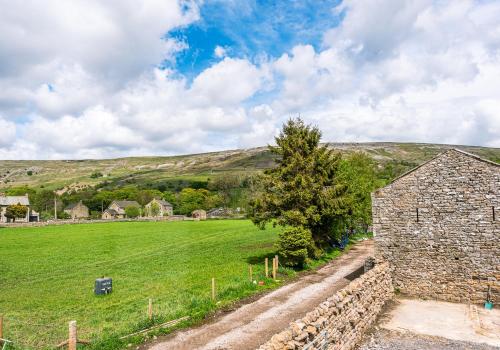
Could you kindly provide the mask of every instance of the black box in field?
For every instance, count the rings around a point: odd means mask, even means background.
[[[112,292],[112,278],[99,278],[95,280],[95,286],[94,291],[96,295],[99,295],[108,294]]]

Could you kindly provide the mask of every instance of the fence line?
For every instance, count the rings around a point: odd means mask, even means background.
[[[61,330],[60,325],[51,324],[35,323],[28,321],[24,321],[16,317],[7,317],[4,315],[0,317],[0,345],[4,345],[0,349],[2,350],[10,344],[19,345],[25,347],[29,347],[33,344],[27,344],[16,339],[8,340],[2,338],[5,333],[5,325],[11,323],[3,321],[10,320],[15,323],[17,327],[10,328],[10,333],[19,333],[14,330],[24,326],[37,327],[41,327],[50,332],[44,332],[50,338],[50,333],[58,329]],[[76,321],[70,321],[68,331],[68,338],[56,346],[63,347],[67,345],[69,350],[76,350],[76,343],[87,345],[91,342],[79,339],[77,335]],[[167,328],[189,319],[189,316],[185,316],[178,319],[173,320],[121,337],[120,340],[135,335],[140,335],[159,328]],[[257,280],[262,277],[267,278],[266,274],[268,271],[267,266],[268,258],[264,259],[262,269],[253,270],[253,266],[260,266],[260,264],[256,265],[249,265],[249,276],[252,283],[254,275]],[[148,299],[147,313],[145,318],[152,322],[156,319],[153,312],[153,298]],[[211,299],[214,303],[217,298],[215,278],[212,278],[211,295]],[[126,304],[138,303],[139,299],[133,299],[120,302],[115,306],[122,306]],[[278,266],[277,259],[273,257],[273,274],[276,274]],[[237,275],[239,280],[244,283],[248,283],[248,278]],[[211,239],[209,237],[205,239]]]

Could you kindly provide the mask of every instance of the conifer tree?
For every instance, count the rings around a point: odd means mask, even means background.
[[[299,118],[287,120],[279,136],[275,138],[276,146],[269,146],[270,151],[277,156],[277,167],[266,171],[262,179],[262,193],[251,202],[250,216],[253,222],[261,228],[265,228],[266,224],[273,222],[274,225],[300,227],[310,231],[315,247],[320,248],[333,243],[340,238],[343,228],[343,224],[348,210],[344,205],[346,190],[346,185],[338,179],[337,175],[341,159],[341,155],[325,146],[320,145],[321,133],[318,128],[307,125]]]

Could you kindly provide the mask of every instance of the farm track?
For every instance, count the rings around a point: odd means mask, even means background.
[[[268,340],[275,334],[287,327],[289,323],[301,317],[316,306],[340,289],[346,286],[351,281],[347,277],[363,265],[365,259],[373,254],[373,240],[359,242],[349,251],[315,272],[307,275],[292,283],[270,293],[257,300],[243,306],[230,313],[217,318],[210,323],[199,327],[179,332],[159,340],[153,344],[146,345],[144,349],[155,350],[188,349],[219,350],[223,349],[238,350],[255,349]]]

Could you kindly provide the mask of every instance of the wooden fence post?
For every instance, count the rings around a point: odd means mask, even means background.
[[[275,255],[276,264],[276,268],[278,271],[279,267],[279,259],[278,255]]]
[[[77,348],[77,326],[76,321],[70,321],[69,324],[69,329],[68,348],[70,350],[76,350]]]
[[[273,275],[273,279],[276,280],[276,260],[277,259],[273,258],[273,265],[272,263],[273,267],[272,265],[273,269],[272,273]]]
[[[153,316],[152,300],[153,299],[149,298],[148,307],[148,317],[150,321],[152,320]]]
[[[250,282],[254,281],[253,280],[253,274],[252,265],[249,265],[249,274]]]
[[[266,256],[265,261],[265,275],[267,279],[269,276],[268,263],[268,259]]]
[[[212,300],[215,300],[215,278],[212,278]]]

